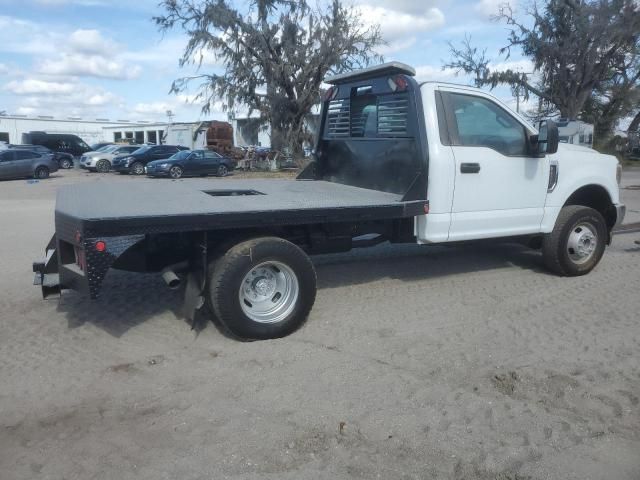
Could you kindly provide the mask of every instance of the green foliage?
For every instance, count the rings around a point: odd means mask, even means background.
[[[219,74],[204,74],[176,80],[170,90],[175,93],[184,91],[193,80],[199,81],[197,100],[203,102],[203,112],[208,112],[214,102],[222,99],[226,110],[232,115],[240,109],[248,109],[249,113],[258,112],[261,119],[269,123],[272,131],[272,147],[278,149],[288,144],[296,153],[300,151],[302,141],[305,137],[304,118],[319,101],[321,83],[326,74],[337,73],[369,65],[371,61],[380,59],[373,49],[382,43],[378,26],[366,28],[354,8],[343,6],[340,0],[311,7],[306,0],[293,1],[281,0],[253,0],[245,11],[241,12],[225,0],[207,0],[201,3],[190,0],[165,0],[160,3],[166,14],[153,19],[163,32],[177,27],[187,33],[189,41],[181,59],[181,65],[195,63],[201,67],[204,52],[214,53],[224,72]]]
[[[452,60],[444,66],[474,76],[477,86],[487,85],[493,87],[502,84],[522,87],[526,98],[529,93],[537,96],[545,107],[557,109],[561,116],[572,120],[582,116],[596,124],[596,135],[611,131],[618,119],[636,109],[640,85],[640,4],[635,0],[549,0],[540,7],[535,2],[526,12],[522,19],[518,18],[509,5],[504,5],[495,19],[504,22],[510,27],[506,46],[499,51],[508,59],[513,49],[519,49],[524,57],[531,60],[538,80],[535,85],[530,82],[530,74],[511,70],[497,72],[490,69],[490,59],[473,47],[467,37],[460,48],[451,47]]]

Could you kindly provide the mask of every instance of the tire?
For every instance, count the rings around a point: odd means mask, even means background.
[[[244,241],[235,245],[211,263],[209,269],[210,275],[206,293],[207,301],[217,318],[228,331],[237,338],[245,340],[260,340],[284,337],[299,328],[306,320],[315,300],[316,292],[316,273],[310,258],[297,246],[283,239],[275,237],[263,237]]]
[[[34,178],[39,179],[47,179],[49,176],[50,172],[48,168],[43,166],[36,168],[34,175]]]
[[[218,168],[217,172],[217,176],[222,177],[228,175],[228,169],[225,164],[221,164]]]
[[[543,257],[546,267],[551,271],[562,276],[578,276],[587,274],[598,264],[604,253],[608,233],[605,220],[599,212],[591,208],[577,205],[573,205],[562,208],[552,232],[543,239]]]
[[[73,167],[73,163],[70,159],[66,158],[62,158],[61,160],[60,158],[60,168],[63,169],[69,169]]]
[[[144,170],[144,165],[140,162],[134,162],[130,167],[130,172],[135,175],[142,175],[145,173]]]
[[[105,159],[100,159],[96,164],[96,171],[100,173],[106,173],[110,171],[111,167],[111,165],[109,161]]]
[[[183,173],[183,169],[179,166],[175,165],[170,168],[169,172],[169,176],[174,179],[178,179],[182,177]]]

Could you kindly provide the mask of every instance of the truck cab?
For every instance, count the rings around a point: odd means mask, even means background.
[[[541,122],[546,130],[552,129],[553,147],[545,139],[542,148],[538,129],[496,97],[477,88],[440,82],[416,82],[413,67],[393,62],[349,74],[340,75],[327,80],[332,86],[325,100],[322,129],[317,148],[320,178],[374,188],[407,193],[407,198],[423,197],[428,203],[428,213],[415,218],[415,235],[418,243],[436,243],[495,238],[542,235],[551,233],[562,208],[569,205],[579,205],[595,209],[606,222],[608,242],[611,230],[624,214],[619,198],[620,165],[615,157],[600,154],[594,150],[569,144],[558,144],[557,127],[550,121]]]

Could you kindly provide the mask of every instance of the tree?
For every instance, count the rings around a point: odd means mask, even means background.
[[[340,0],[332,0],[328,5],[311,7],[306,0],[252,0],[245,12],[235,9],[228,0],[206,0],[200,3],[190,0],[162,0],[161,4],[166,14],[153,18],[163,32],[179,26],[188,34],[189,40],[180,62],[181,67],[195,62],[201,68],[204,52],[213,52],[225,71],[220,74],[201,74],[176,80],[170,89],[174,93],[183,92],[193,80],[200,80],[197,99],[203,102],[203,112],[207,113],[215,100],[222,99],[225,110],[232,115],[240,109],[248,109],[249,113],[258,112],[261,119],[270,124],[272,148],[279,150],[285,146],[291,147],[295,155],[300,153],[305,135],[304,119],[319,101],[320,87],[325,76],[369,65],[371,61],[381,58],[372,50],[382,42],[378,26],[366,27],[355,9],[343,6]]]
[[[577,119],[589,102],[593,111],[599,110],[600,114],[608,117],[602,126],[608,131],[622,113],[629,113],[628,95],[640,86],[640,70],[638,63],[640,48],[640,4],[635,0],[548,0],[541,9],[535,2],[526,12],[528,16],[524,22],[518,19],[508,4],[501,7],[496,19],[506,22],[510,29],[506,45],[499,52],[509,58],[513,49],[519,48],[524,57],[531,60],[539,82],[535,85],[531,83],[529,73],[512,71],[491,71],[489,59],[472,46],[467,37],[461,49],[451,48],[452,60],[444,67],[475,75],[476,85],[488,85],[492,87],[502,84],[523,87],[526,97],[531,93],[558,110],[561,116],[573,120]]]

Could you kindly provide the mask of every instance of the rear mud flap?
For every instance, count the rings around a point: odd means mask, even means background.
[[[45,260],[38,262],[34,262],[32,267],[35,274],[33,284],[41,286],[42,295],[44,299],[54,296],[60,297],[61,292],[60,279],[59,275],[56,237],[54,233],[45,250]]]

